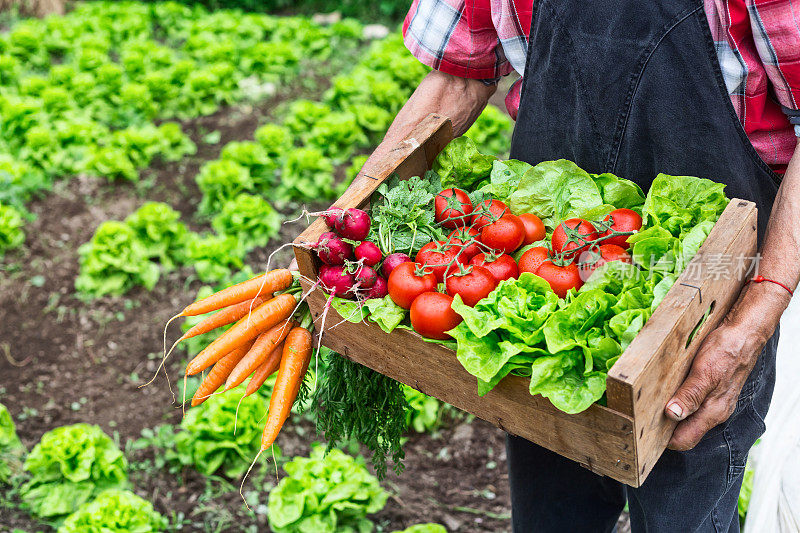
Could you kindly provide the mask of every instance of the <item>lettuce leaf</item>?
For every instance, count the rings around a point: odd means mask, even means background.
[[[432,170],[440,176],[442,188],[456,187],[463,189],[470,189],[477,182],[489,176],[494,162],[497,158],[489,155],[481,154],[473,140],[463,136],[455,139],[448,144],[437,157],[433,164]]]
[[[118,531],[126,531],[140,533],[155,533],[165,530],[169,523],[164,517],[154,510],[152,503],[127,490],[110,489],[103,492],[91,502],[81,505],[76,512],[70,515],[59,529],[57,533],[102,533]]]
[[[725,185],[701,178],[688,176],[672,176],[664,174],[659,174],[652,183],[643,207],[642,213],[645,224],[662,226],[668,230],[676,237],[696,224],[705,220],[715,221],[726,207],[729,201],[724,192]]]
[[[57,428],[45,433],[26,459],[24,467],[30,474],[30,479],[21,487],[20,494],[25,503],[35,515],[58,522],[92,497],[109,488],[125,488],[127,484],[127,461],[117,446],[98,426],[86,424],[75,424]]]
[[[514,214],[531,213],[540,217],[547,227],[553,228],[563,220],[578,216],[605,203],[598,186],[589,174],[570,161],[562,159],[554,161],[546,161],[538,164],[525,172],[517,189],[509,196],[509,207]]]
[[[399,306],[388,295],[383,298],[368,299],[365,304],[370,314],[369,317],[371,321],[377,324],[385,333],[391,333],[404,320],[408,313],[408,311]]]
[[[540,357],[533,362],[530,387],[529,391],[532,395],[539,394],[549,399],[555,407],[569,414],[579,413],[601,398],[606,389],[606,376],[604,372],[594,371],[585,371],[581,368],[583,358],[580,352],[573,350],[557,354]]]

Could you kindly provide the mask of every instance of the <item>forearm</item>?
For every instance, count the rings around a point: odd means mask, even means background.
[[[800,220],[800,141],[785,174],[774,203],[761,251],[758,273],[765,278],[779,281],[794,291],[800,280],[800,224],[796,221]],[[788,291],[773,283],[749,283],[735,306],[729,314],[726,321],[732,324],[747,327],[759,326],[756,330],[767,338],[774,330],[791,297]]]
[[[454,135],[458,136],[464,133],[474,122],[487,104],[489,99],[496,89],[494,85],[488,86],[479,80],[461,78],[433,70],[423,80],[395,118],[383,140],[364,165],[362,172],[368,174],[373,164],[378,161],[403,140],[414,127],[430,113],[437,113],[449,117],[453,125]]]

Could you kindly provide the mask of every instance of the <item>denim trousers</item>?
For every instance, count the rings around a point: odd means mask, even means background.
[[[666,450],[640,488],[632,488],[606,477],[595,474],[572,461],[521,438],[509,435],[507,439],[507,450],[512,506],[513,533],[612,532],[627,500],[633,533],[739,532],[737,502],[749,450],[765,429],[764,419],[770,403],[775,379],[775,359],[778,337],[777,330],[765,347],[743,388],[733,413],[727,421],[711,429],[694,449],[684,452]]]

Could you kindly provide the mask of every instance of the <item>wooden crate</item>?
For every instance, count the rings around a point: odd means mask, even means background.
[[[557,409],[545,398],[528,394],[529,379],[510,375],[484,397],[478,397],[476,378],[465,371],[452,350],[425,341],[413,331],[400,328],[387,335],[376,324],[343,322],[333,308],[329,311],[327,325],[342,323],[324,333],[322,343],[352,360],[475,415],[512,434],[518,435],[580,463],[589,469],[635,487],[642,484],[665,448],[676,424],[664,416],[663,407],[685,377],[702,338],[715,327],[733,303],[744,282],[744,276],[719,276],[720,264],[748,267],[756,249],[756,208],[752,202],[735,199],[730,202],[703,245],[653,315],[607,375],[607,407],[594,404],[583,413],[569,415]],[[444,116],[430,115],[385,159],[372,176],[360,176],[334,205],[343,208],[368,207],[370,196],[385,179],[396,172],[402,179],[423,174],[452,136],[451,124]],[[315,280],[319,264],[313,253],[296,245],[295,252],[301,274]],[[319,218],[295,240],[295,244],[314,243],[326,228]],[[319,289],[307,297],[314,318],[320,315],[327,296]],[[704,323],[703,316],[711,310]]]

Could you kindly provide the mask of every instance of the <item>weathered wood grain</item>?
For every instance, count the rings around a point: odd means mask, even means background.
[[[637,467],[638,483],[642,483],[663,452],[676,425],[664,415],[664,407],[688,373],[692,360],[705,336],[718,324],[733,304],[745,281],[745,272],[756,252],[756,208],[752,202],[734,199],[729,204],[700,249],[641,331],[609,372],[607,383],[608,407],[633,417],[637,443]],[[688,344],[689,337],[708,309],[712,309],[709,316]],[[732,271],[722,276],[721,264]]]

